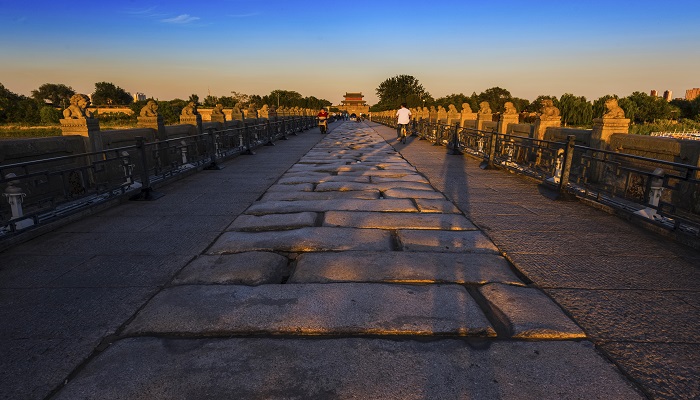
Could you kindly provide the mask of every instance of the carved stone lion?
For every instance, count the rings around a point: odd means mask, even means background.
[[[157,109],[158,111],[158,104],[153,100],[148,100],[147,104],[141,109],[140,114],[141,117],[156,117],[159,115]]]
[[[541,103],[542,105],[542,110],[541,119],[554,119],[560,116],[560,112],[558,108],[555,107],[551,99],[543,99]]]
[[[513,103],[511,102],[506,102],[504,105],[504,114],[509,115],[517,114],[518,113]]]
[[[223,105],[219,103],[218,103],[213,110],[212,109],[211,115],[218,115],[220,116],[224,115],[223,109]]]
[[[453,104],[450,104],[448,107],[448,113],[451,114],[458,114],[458,112],[456,108]]]
[[[470,103],[463,103],[462,106],[462,113],[472,113],[472,110],[469,104]]]
[[[618,101],[614,98],[609,98],[611,99],[606,100],[605,105],[606,111],[603,116],[603,119],[618,119],[625,118],[624,110],[618,105]]]
[[[74,94],[70,99],[70,106],[63,111],[63,115],[65,119],[81,119],[92,118],[92,114],[86,109],[90,104],[90,100],[88,96],[83,94]]]
[[[481,114],[492,114],[492,111],[488,102],[486,101],[484,101],[480,103],[480,108],[478,113]]]
[[[183,109],[181,115],[182,116],[193,116],[198,115],[197,108],[196,104],[193,102],[189,102]]]

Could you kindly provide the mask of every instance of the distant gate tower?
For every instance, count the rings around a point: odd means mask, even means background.
[[[339,109],[347,111],[350,114],[368,114],[369,110],[369,107],[363,99],[364,95],[360,92],[346,92],[342,104],[338,106]]]

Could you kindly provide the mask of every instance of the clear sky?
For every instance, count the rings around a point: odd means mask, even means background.
[[[224,96],[233,91],[264,96],[276,89],[289,90],[339,103],[346,91],[362,91],[369,104],[377,103],[376,88],[384,79],[403,74],[413,76],[436,98],[454,93],[479,93],[496,85],[510,91],[513,96],[534,100],[538,96],[571,93],[593,100],[607,94],[628,95],[634,91],[673,90],[673,97],[683,97],[686,89],[700,86],[700,0],[629,0],[455,1],[382,1],[232,0],[186,1],[112,0],[106,1],[0,0],[0,81],[8,90],[27,95],[44,83],[62,83],[81,93],[92,93],[95,82],[108,81],[130,92],[141,92],[161,100],[188,98],[190,94]]]

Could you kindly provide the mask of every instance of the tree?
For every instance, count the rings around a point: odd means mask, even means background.
[[[25,96],[14,93],[7,89],[0,83],[0,122],[19,123],[37,123],[41,120],[38,107],[38,103],[34,100]]]
[[[199,96],[196,94],[191,94],[189,97],[188,102],[192,102],[196,105],[200,105],[199,100]]]
[[[301,94],[295,91],[279,90],[274,90],[268,95],[261,98],[263,104],[278,106],[291,107],[303,107],[303,98]]]
[[[480,103],[486,101],[489,103],[490,107],[494,112],[498,112],[504,110],[504,104],[509,101],[512,101],[513,97],[508,90],[498,87],[494,87],[486,90],[478,95],[478,102]]]
[[[219,102],[219,98],[215,96],[209,95],[207,95],[204,100],[203,105],[206,107],[215,107],[218,102]]]
[[[526,112],[540,112],[542,108],[542,101],[546,99],[547,100],[552,100],[555,107],[559,107],[559,101],[556,96],[546,95],[539,95],[535,100],[522,110]]]
[[[401,103],[407,103],[409,108],[423,106],[423,100],[433,99],[415,77],[407,75],[398,75],[381,82],[376,89],[376,93],[379,97],[379,101],[375,108],[382,110],[398,109]]]
[[[61,118],[63,117],[61,111],[60,111],[54,107],[50,106],[44,106],[39,109],[40,119],[43,124],[49,124],[58,123]]]
[[[233,101],[233,102],[232,106],[239,103],[244,104],[248,104],[252,97],[246,94],[234,91],[231,91],[231,97]]]
[[[76,93],[72,88],[63,84],[55,84],[47,83],[40,86],[38,89],[31,92],[31,96],[42,105],[48,100],[52,105],[66,108],[69,104],[70,97]]]
[[[123,89],[108,82],[97,82],[95,85],[95,91],[92,96],[92,103],[96,105],[129,105],[133,100],[131,95]]]
[[[626,114],[626,117],[632,119],[637,123],[653,122],[656,120],[667,120],[671,118],[672,110],[668,102],[661,98],[655,97],[642,92],[634,92],[625,99],[627,99],[636,105],[637,110],[633,118]]]
[[[592,123],[593,109],[592,104],[586,100],[584,96],[578,97],[566,92],[560,97],[558,106],[560,110],[562,121],[565,125],[575,125],[579,126],[584,125],[589,125]]]
[[[457,109],[461,109],[463,103],[468,103],[469,98],[462,93],[457,94],[451,94],[447,96],[436,99],[434,102],[435,105],[444,107],[446,110],[450,104],[454,105]]]

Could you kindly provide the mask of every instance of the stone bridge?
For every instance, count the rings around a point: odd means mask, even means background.
[[[1,381],[3,398],[41,399],[344,398],[428,398],[573,399],[696,398],[700,396],[699,253],[583,203],[554,201],[549,192],[525,178],[499,170],[481,170],[477,158],[446,156],[444,149],[410,138],[407,144],[397,143],[395,130],[370,122],[336,122],[326,136],[314,129],[251,155],[226,161],[222,170],[202,171],[159,189],[165,195],[156,201],[123,203],[0,253]]]

